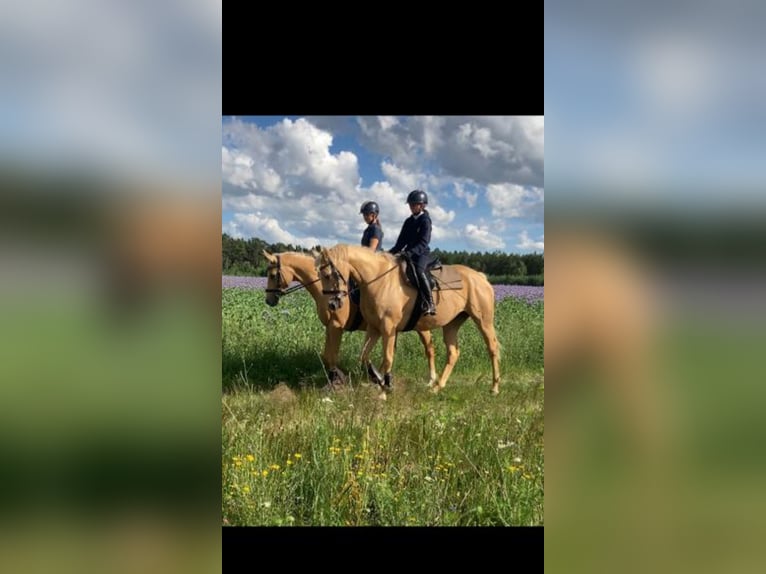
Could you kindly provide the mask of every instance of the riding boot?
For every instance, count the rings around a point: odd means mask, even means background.
[[[436,309],[433,302],[431,289],[429,280],[425,272],[418,273],[419,286],[420,292],[424,302],[424,314],[429,315],[436,315]]]

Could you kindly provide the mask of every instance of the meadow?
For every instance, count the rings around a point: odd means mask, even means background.
[[[222,521],[224,525],[306,526],[343,526],[542,525],[544,504],[544,429],[543,310],[542,292],[515,292],[506,286],[496,286],[496,329],[501,345],[501,393],[491,397],[491,368],[486,348],[473,321],[466,322],[459,334],[461,356],[443,392],[434,395],[426,387],[429,369],[416,333],[399,334],[394,365],[394,390],[387,401],[381,401],[358,362],[364,333],[345,333],[341,347],[340,366],[348,375],[348,384],[341,390],[325,391],[326,376],[320,358],[325,333],[312,300],[303,290],[283,298],[277,307],[267,307],[263,290],[253,285],[228,286],[225,279],[222,300]],[[439,329],[434,331],[437,371],[443,368],[446,354]],[[373,363],[380,365],[380,344],[372,354]]]

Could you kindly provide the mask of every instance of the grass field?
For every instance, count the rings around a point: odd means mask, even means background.
[[[387,401],[380,401],[358,363],[364,333],[344,334],[339,366],[348,373],[350,385],[344,390],[329,393],[319,389],[326,381],[320,357],[325,332],[309,296],[302,292],[284,298],[276,308],[267,307],[263,290],[223,289],[222,379],[222,512],[224,525],[543,525],[544,468],[543,303],[507,298],[497,302],[495,324],[501,345],[501,394],[490,397],[491,368],[487,352],[476,326],[469,320],[460,331],[461,356],[443,392],[434,396],[426,387],[429,372],[420,342],[415,332],[400,334],[394,365],[394,391]],[[439,329],[435,333],[437,371],[444,367],[445,351]],[[379,365],[380,344],[371,357]]]

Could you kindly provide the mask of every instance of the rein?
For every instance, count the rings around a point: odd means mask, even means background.
[[[318,277],[316,280],[306,284],[300,283],[291,287],[280,287],[276,289],[265,289],[265,293],[277,293],[280,297],[294,292],[320,281]],[[280,256],[276,255],[277,261],[276,265],[270,265],[267,269],[267,271],[271,269],[276,269],[278,274],[278,284],[283,284],[288,285],[282,273]]]
[[[398,268],[398,263],[378,276],[366,282],[359,282],[353,289],[347,290],[341,290],[340,288],[333,290],[323,290],[323,294],[328,295],[334,295],[343,296],[358,291],[362,285],[368,285],[380,279],[392,271]],[[336,280],[341,279],[346,285],[347,283],[335,266],[331,259],[327,256],[328,261],[329,262],[319,267],[320,270],[329,266],[332,270]]]

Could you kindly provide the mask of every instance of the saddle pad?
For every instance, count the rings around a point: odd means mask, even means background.
[[[462,289],[463,285],[461,275],[451,266],[448,265],[430,270],[430,273],[434,279],[435,288],[441,290],[449,290]]]
[[[430,275],[430,280],[432,285],[432,289],[443,290],[455,290],[462,289],[463,285],[461,275],[452,266],[446,265],[428,269],[427,273]],[[402,260],[400,263],[400,271],[411,286],[417,286],[413,281],[412,271],[408,267],[406,261]]]

